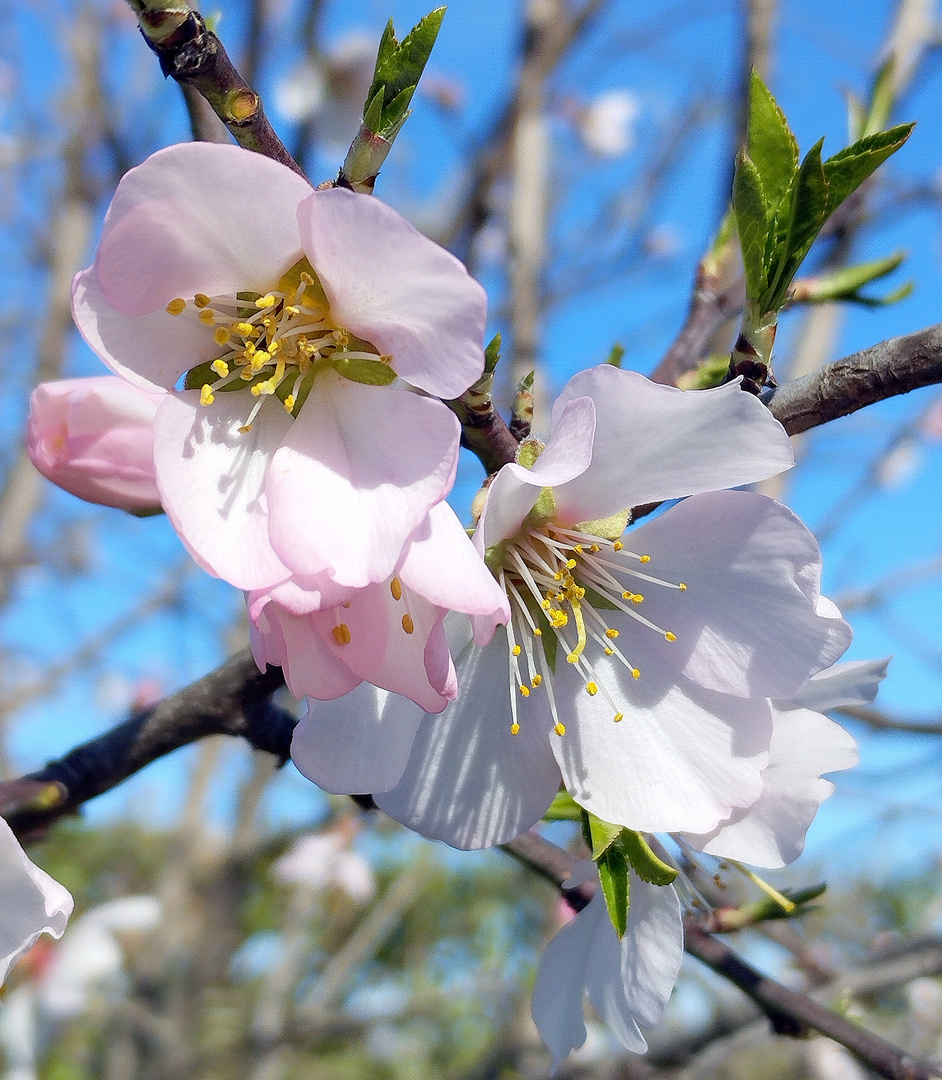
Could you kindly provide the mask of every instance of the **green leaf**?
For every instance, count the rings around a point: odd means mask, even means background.
[[[534,604],[535,610],[531,614],[535,614],[538,627],[541,631],[540,641],[547,664],[551,673],[555,675],[558,655],[558,638],[556,632],[552,627],[543,609]]]
[[[619,843],[628,861],[640,879],[646,882],[660,886],[668,885],[676,879],[678,871],[655,854],[642,834],[632,830],[625,829],[621,834]]]
[[[606,850],[597,863],[601,886],[610,918],[619,938],[623,937],[626,929],[630,898],[629,889],[629,867],[625,856],[616,844]]]
[[[543,816],[543,820],[548,821],[566,820],[579,821],[583,819],[584,811],[572,798],[570,794],[564,789],[557,793],[547,811]]]
[[[832,301],[843,301],[869,303],[869,299],[859,295],[859,290],[865,286],[886,276],[896,270],[905,258],[905,254],[901,252],[891,256],[846,267],[820,276],[802,280],[795,285],[795,299],[800,302],[813,303]]]
[[[891,52],[878,71],[874,80],[869,107],[865,120],[859,131],[855,135],[856,139],[881,132],[889,121],[893,106],[893,78],[896,66],[895,53]]]
[[[780,107],[755,70],[751,73],[748,142],[748,155],[757,170],[765,197],[770,207],[774,209],[778,205],[789,186],[798,164],[799,155],[797,142]]]
[[[586,819],[588,823],[588,843],[592,850],[592,858],[597,861],[602,855],[617,839],[623,830],[623,826],[611,824],[586,811]]]
[[[363,117],[363,124],[370,132],[378,133],[382,125],[382,121],[384,98],[384,87],[380,86],[377,91],[367,102]]]
[[[393,141],[411,112],[409,105],[416,88],[415,84],[401,91],[383,111],[382,124],[379,134],[384,138]]]
[[[753,299],[761,295],[767,283],[768,273],[765,258],[766,243],[771,227],[771,216],[767,205],[758,171],[748,156],[743,151],[738,158],[733,187],[733,205],[740,242],[745,273],[748,298]]]
[[[485,363],[484,368],[484,373],[493,373],[500,358],[500,353],[502,341],[501,333],[498,331],[484,350]]]
[[[381,362],[361,359],[341,359],[332,360],[331,364],[339,374],[351,381],[367,385],[382,386],[390,385],[397,377],[395,372],[386,364]]]
[[[439,7],[421,19],[401,43],[397,41],[392,20],[388,23],[380,42],[374,76],[367,98],[368,103],[382,89],[384,108],[382,122],[384,129],[403,122],[412,96],[427,62],[444,18],[445,8]],[[370,128],[373,132],[381,133],[379,128]]]
[[[867,136],[841,151],[823,163],[823,168],[828,188],[826,214],[830,214],[878,168],[883,162],[900,148],[909,137],[915,125],[905,124]]]
[[[780,222],[776,232],[777,247],[772,256],[775,272],[767,291],[760,297],[760,307],[765,311],[776,311],[781,307],[788,289],[794,276],[826,219],[828,198],[827,185],[820,155],[823,138],[811,148],[802,163],[796,176],[793,190],[787,203],[788,217],[783,236]],[[783,200],[782,210],[787,206]]]
[[[622,360],[625,354],[625,348],[619,343],[614,343],[605,362],[606,364],[617,368],[621,368]]]

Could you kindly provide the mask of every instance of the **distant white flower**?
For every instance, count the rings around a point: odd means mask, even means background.
[[[588,905],[557,933],[545,949],[538,966],[532,1001],[532,1014],[541,1037],[553,1055],[553,1072],[565,1056],[585,1042],[586,1030],[583,1015],[583,996],[587,996],[594,1009],[604,1018],[612,1032],[628,1050],[641,1054],[648,1047],[638,1025],[650,1027],[659,1023],[679,971],[683,955],[683,927],[680,903],[673,886],[661,887],[644,882],[631,871],[630,876],[630,902],[626,931],[620,943],[608,916],[600,888]],[[565,887],[573,888],[598,876],[593,862],[587,859],[576,866]]]
[[[635,143],[635,124],[640,113],[640,104],[637,95],[625,88],[616,88],[597,95],[577,116],[577,131],[587,149],[600,157],[613,158],[619,157],[631,150]]]
[[[372,899],[376,892],[376,880],[369,862],[361,855],[349,847],[348,838],[340,831],[309,834],[299,839],[273,866],[273,875],[282,884],[305,887],[316,890],[332,887],[342,890],[354,901],[363,904]]]

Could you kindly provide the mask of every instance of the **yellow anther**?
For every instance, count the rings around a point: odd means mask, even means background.
[[[618,711],[613,718],[613,722],[617,723],[622,721],[624,718],[624,714]]]
[[[229,343],[230,337],[230,331],[225,327],[219,326],[214,332],[214,340],[217,345],[223,346]]]
[[[223,359],[216,359],[211,365],[211,369],[218,375],[224,378],[229,374],[230,370],[229,366]]]
[[[611,639],[616,639],[619,635],[619,631],[616,629],[610,628],[605,631],[605,636]]]
[[[638,668],[631,669],[631,674],[634,679],[639,679],[641,674]]]
[[[512,655],[516,657],[520,655],[522,650],[520,644],[515,644],[512,649]]]
[[[566,728],[561,722],[557,722],[554,727],[554,732],[559,736],[564,736],[566,732]]]
[[[549,611],[551,606],[550,599],[544,599],[541,603],[541,607],[545,610]]]
[[[664,634],[665,638],[668,642],[672,642],[676,641],[676,635],[669,631]]]
[[[520,730],[520,725],[516,722],[511,725],[511,735],[518,735]]]
[[[338,645],[345,645],[350,643],[351,639],[351,633],[347,623],[341,623],[332,628],[332,634],[335,640]]]
[[[407,613],[403,615],[401,622],[402,627],[405,632],[410,635],[414,632],[414,623],[410,615]]]
[[[679,590],[681,591],[685,591],[687,590],[687,586],[684,582],[680,582],[678,586]]]
[[[257,329],[253,324],[246,322],[241,322],[234,325],[232,329],[238,334],[244,338],[256,336]]]
[[[650,562],[651,558],[649,555],[644,555],[640,556],[640,563],[645,563]]]
[[[584,549],[582,544],[577,544],[573,549],[575,553],[580,555],[584,553]]]
[[[614,655],[614,649],[610,648],[611,647],[606,647],[604,650],[605,655],[610,656]]]
[[[241,425],[238,429],[239,433],[246,434],[252,430],[252,424]]]
[[[644,598],[643,594],[638,593],[634,595],[631,600],[632,603],[637,605],[643,602]]]
[[[554,575],[554,580],[559,581],[563,580],[563,576],[562,572],[556,572]]]
[[[206,308],[210,305],[211,301],[210,297],[205,294],[197,293],[194,297],[194,303],[197,308],[202,309]]]
[[[314,285],[314,279],[309,273],[305,271],[301,271],[300,276],[300,281],[306,285]]]
[[[214,313],[211,309],[207,309],[201,310],[199,314],[199,318],[201,322],[208,326],[214,324]]]
[[[571,558],[566,561],[566,567],[571,570],[577,566],[577,561]]]
[[[181,298],[175,298],[168,303],[166,309],[168,313],[175,316],[183,312],[186,306],[186,301]]]
[[[589,549],[591,553],[598,553],[601,549],[599,545],[593,542]]]
[[[200,396],[200,404],[203,406],[207,406],[213,403],[215,397],[209,384],[204,384],[201,389]]]
[[[634,595],[631,591],[626,591],[622,593],[622,598],[627,601],[633,601],[635,593]]]
[[[618,551],[622,550],[624,546],[621,541],[615,541],[613,544],[613,551]]]
[[[300,314],[300,308],[294,305],[286,305],[283,310],[286,314],[291,315],[296,315]]]
[[[530,688],[525,685],[520,685],[519,688],[520,693],[524,698],[529,697],[530,693]]]
[[[591,681],[586,684],[586,688],[587,693],[591,696],[595,696],[598,692],[599,689],[597,684],[593,681]]]
[[[542,630],[539,628],[535,628],[533,631],[534,636],[537,637],[541,637],[542,635]]]
[[[269,307],[273,307],[276,303],[276,298],[270,293],[256,300],[255,304],[258,309],[263,309]]]
[[[567,656],[567,662],[574,664],[578,662],[579,657],[574,653],[569,653]]]
[[[257,372],[262,368],[268,364],[271,359],[269,352],[263,350],[259,350],[253,353],[251,360],[251,366],[253,371]]]
[[[292,413],[296,403],[295,395],[289,394],[285,399],[283,403],[285,408],[288,413]]]
[[[539,674],[534,674],[532,680],[532,684],[533,688],[537,688],[541,685],[542,681],[542,676]]]
[[[398,577],[393,577],[390,582],[390,588],[391,594],[396,601],[401,600],[402,594],[402,588],[401,583]]]

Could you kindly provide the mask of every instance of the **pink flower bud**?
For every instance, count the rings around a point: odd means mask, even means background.
[[[146,392],[115,376],[103,376],[43,383],[31,395],[27,435],[27,451],[35,467],[55,484],[84,500],[141,514],[160,511],[161,502],[155,479],[153,422],[156,411],[167,395]]]

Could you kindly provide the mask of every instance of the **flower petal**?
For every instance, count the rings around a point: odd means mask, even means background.
[[[214,403],[201,407],[199,391],[169,395],[155,416],[155,460],[158,484],[165,510],[191,555],[202,568],[244,590],[263,589],[290,578],[290,571],[275,554],[269,536],[269,515],[264,491],[266,472],[271,457],[293,422],[277,399],[265,402],[250,432],[239,432],[247,417],[247,396],[241,393],[217,393]]]
[[[858,760],[855,741],[844,729],[818,712],[773,703],[773,732],[769,765],[762,771],[763,790],[754,805],[737,812],[709,834],[684,837],[693,847],[718,857],[731,858],[769,868],[779,868],[794,860],[803,850],[806,833],[821,802],[834,791],[833,784],[821,778],[821,774],[852,767]]]
[[[881,681],[886,677],[890,657],[879,660],[855,661],[836,664],[829,668],[814,675],[790,700],[792,704],[819,712],[824,712],[845,706],[861,706],[870,703],[876,696]]]
[[[464,849],[481,848],[503,843],[531,827],[545,812],[559,787],[559,772],[547,745],[548,724],[522,723],[519,735],[511,735],[508,702],[509,686],[509,656],[506,638],[500,632],[484,650],[472,645],[463,652],[456,665],[462,692],[439,716],[427,715],[416,737],[409,763],[397,788],[376,799],[383,811],[421,834]]]
[[[62,934],[73,906],[72,898],[66,889],[28,859],[7,823],[0,818],[0,908],[2,915],[0,926],[0,982],[4,981],[13,965],[35,942],[44,931],[59,939]]]
[[[612,658],[601,656],[594,664],[598,684],[613,694],[624,719],[616,723],[603,693],[588,695],[581,675],[569,665],[558,664],[554,687],[561,716],[575,718],[562,737],[554,736],[549,740],[570,793],[578,803],[603,820],[641,831],[708,831],[727,818],[735,808],[751,805],[762,791],[761,771],[767,763],[772,722],[768,701],[736,698],[707,691],[654,662],[640,665],[642,674],[636,681]]]
[[[177,317],[169,315],[164,309],[140,316],[126,315],[113,308],[105,298],[93,267],[76,274],[72,287],[72,311],[77,328],[88,345],[111,370],[142,390],[153,392],[172,389],[183,374],[191,368],[218,356],[220,351],[209,329],[196,318],[189,318],[187,312]]]
[[[487,489],[485,503],[474,539],[478,551],[482,554],[490,547],[516,535],[536,500],[541,488],[562,485],[583,472],[591,459],[595,422],[595,405],[587,396],[569,402],[561,412],[551,438],[531,470],[513,462],[503,466]]]
[[[485,292],[454,256],[429,240],[387,205],[372,197],[336,188],[313,193],[300,204],[297,215],[303,247],[327,295],[333,320],[392,357],[392,367],[401,378],[437,397],[457,398],[482,374],[486,302]]]
[[[423,711],[405,698],[364,683],[346,696],[329,701],[307,703],[307,709],[295,730],[292,743],[292,758],[300,772],[326,791],[337,794],[363,794],[387,791],[398,783],[408,760],[415,734],[423,718]]]
[[[98,278],[109,305],[127,315],[138,316],[164,309],[172,298],[193,296],[197,291],[212,295],[246,290],[265,292],[302,256],[296,214],[299,203],[312,193],[310,184],[285,166],[266,157],[232,145],[190,141],[157,152],[122,177],[107,214],[96,260]]]
[[[683,592],[640,581],[645,599],[638,612],[678,639],[672,643],[658,633],[637,628],[632,632],[645,648],[651,648],[668,664],[703,686],[741,696],[789,698],[810,675],[833,663],[848,646],[852,632],[843,619],[818,614],[821,556],[813,536],[790,510],[768,498],[745,492],[710,492],[684,501],[657,518],[624,536],[625,546],[651,558],[642,571],[676,585],[682,582],[688,587]],[[618,626],[631,625],[628,616]]]
[[[603,518],[631,506],[754,482],[790,468],[795,460],[785,431],[756,398],[740,390],[738,382],[704,391],[685,391],[655,384],[637,373],[603,365],[577,373],[569,382],[553,407],[554,422],[571,399],[588,394],[596,404],[597,418],[592,463],[581,475],[556,491],[560,521],[569,524]]]
[[[507,597],[481,558],[451,507],[443,501],[430,509],[427,518],[412,536],[398,574],[406,585],[432,603],[449,610],[478,615],[494,615],[497,622],[508,622],[510,615]]]
[[[441,403],[400,389],[356,384],[329,371],[318,377],[301,411],[271,462],[266,489],[271,515],[271,540],[280,557],[299,575],[315,575],[325,570],[336,583],[358,588],[390,577],[400,561],[408,539],[425,518],[430,508],[444,498],[453,482],[457,462],[459,427],[456,417]]]

